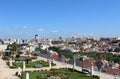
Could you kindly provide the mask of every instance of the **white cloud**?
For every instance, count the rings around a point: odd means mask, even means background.
[[[21,30],[19,29],[23,30],[21,29],[27,29],[29,27],[25,26],[15,26],[12,28],[17,29]]]
[[[54,30],[50,32],[55,33],[60,32],[57,30]]]
[[[26,29],[27,27],[28,26],[23,26],[23,29]]]
[[[45,29],[41,28],[40,28],[36,31],[41,32],[45,31]]]

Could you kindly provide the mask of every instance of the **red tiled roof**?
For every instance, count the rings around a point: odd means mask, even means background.
[[[18,55],[18,52],[17,51],[13,51],[12,50],[11,55]]]
[[[116,69],[108,68],[106,69],[106,73],[114,75],[116,72],[120,77],[120,69]]]
[[[52,55],[51,58],[52,59],[57,60],[58,58],[58,53],[57,55],[56,53]]]
[[[92,62],[94,67],[95,65],[95,61],[91,59],[87,59],[83,61],[83,67],[88,68],[92,66],[92,64],[91,64]]]

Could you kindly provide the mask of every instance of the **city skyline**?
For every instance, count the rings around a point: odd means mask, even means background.
[[[120,36],[120,30],[119,32],[120,26],[120,22],[119,24],[120,18],[120,9],[119,11],[120,5],[119,6],[120,1],[118,0],[72,0],[34,0],[28,1],[30,0],[22,0],[18,1],[14,0],[1,0],[0,3],[0,17],[1,15],[0,22],[0,38],[30,38],[34,37],[35,34],[37,34],[41,37],[60,37],[58,36],[67,37],[77,36],[82,37],[115,37]]]

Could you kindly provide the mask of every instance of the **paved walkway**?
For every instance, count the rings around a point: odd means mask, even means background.
[[[15,77],[16,70],[14,69],[10,69],[6,64],[6,62],[1,59],[0,60],[0,79],[19,79],[16,75]]]

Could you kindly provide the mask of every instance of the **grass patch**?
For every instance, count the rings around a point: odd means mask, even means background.
[[[48,67],[49,65],[49,63],[45,61],[41,60],[38,61],[32,61],[34,62],[30,61],[29,63],[26,63],[26,68],[34,68],[39,67],[40,64],[40,67]],[[22,69],[22,62],[13,62],[13,66],[9,68],[16,68],[21,67]],[[9,67],[10,65],[10,63],[8,62],[6,62]],[[52,63],[51,62],[52,66],[56,66],[54,65],[56,64]]]
[[[49,79],[51,77],[51,79],[55,79],[53,78],[52,77],[61,77],[58,79],[101,79],[97,76],[87,76],[87,75],[83,73],[78,71],[74,71],[71,69],[61,68],[63,69],[52,69],[48,71],[48,70],[37,71],[29,72],[30,78],[31,79]],[[26,72],[24,72],[24,79],[25,79]],[[58,78],[54,78],[56,79]]]

